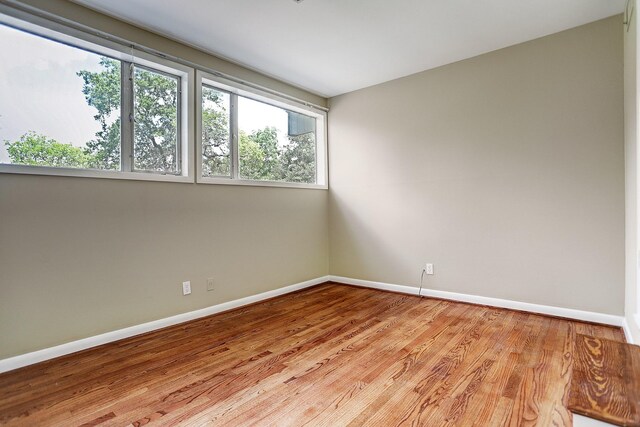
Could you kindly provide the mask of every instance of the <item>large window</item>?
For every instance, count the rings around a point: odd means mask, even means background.
[[[189,177],[188,151],[189,145],[189,119],[187,95],[194,71],[159,58],[102,44],[8,17],[0,16],[0,50],[4,58],[0,63],[0,169],[7,172],[122,177],[138,179],[178,180]]]
[[[198,81],[201,88],[198,119],[199,123],[199,166],[198,182],[219,183],[313,187],[326,187],[325,148],[325,114],[297,103],[255,90],[247,90],[226,80],[203,73],[198,73]]]
[[[14,173],[246,185],[313,188],[327,188],[326,143],[326,112],[289,97],[239,81],[198,70],[182,59],[169,60],[163,53],[131,46],[108,35],[90,34],[83,28],[51,21],[0,5],[0,173]]]

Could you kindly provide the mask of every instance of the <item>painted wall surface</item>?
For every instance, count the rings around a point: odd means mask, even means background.
[[[328,271],[328,195],[326,190],[250,187],[0,174],[0,346],[0,359],[44,348],[236,299],[326,275]],[[179,54],[189,59],[317,103],[327,103],[322,99],[255,73],[64,1],[28,1],[80,22],[113,32],[153,48]],[[180,283],[191,280],[192,294],[183,297]],[[216,290],[206,292],[207,277],[214,277]]]
[[[601,21],[331,99],[329,121],[330,161],[330,272],[334,275],[391,283],[419,286],[420,274],[425,262],[435,263],[435,275],[425,277],[424,286],[428,288],[620,315],[623,311],[625,271],[624,213],[623,42],[620,15]]]
[[[639,225],[638,220],[638,180],[637,167],[638,161],[637,138],[637,107],[638,97],[637,92],[638,70],[637,63],[638,59],[637,50],[637,22],[636,13],[633,13],[627,26],[623,28],[624,34],[624,109],[625,133],[625,196],[626,204],[625,223],[626,263],[625,315],[629,329],[636,343],[640,343],[640,327],[634,317],[639,312],[638,299],[638,271],[640,260],[638,250]],[[632,0],[631,7],[636,8],[636,1]]]
[[[0,358],[11,356],[213,305],[327,275],[327,191],[206,185],[75,178],[2,175],[0,179],[0,284]],[[191,280],[192,295],[182,296],[181,282]],[[215,291],[206,291],[207,277],[215,278]]]

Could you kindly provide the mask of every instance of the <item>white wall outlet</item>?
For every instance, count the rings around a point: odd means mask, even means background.
[[[213,291],[214,289],[214,279],[212,278],[208,278],[207,281],[207,291]]]
[[[434,268],[432,263],[427,263],[425,267],[425,271],[427,275],[433,275],[434,273]]]
[[[191,286],[190,281],[186,281],[182,283],[183,296],[184,295],[192,294],[191,293]]]

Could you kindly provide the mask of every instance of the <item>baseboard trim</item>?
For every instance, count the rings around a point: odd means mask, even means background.
[[[625,334],[629,343],[628,329],[626,330],[625,317],[608,314],[551,306],[488,297],[444,291],[428,289],[423,288],[420,295],[424,296],[497,307],[518,310],[597,323],[621,327],[625,330]],[[396,292],[418,295],[419,288],[410,286],[393,284],[336,276],[329,276],[331,281],[352,285]]]
[[[329,275],[318,278],[231,301],[149,322],[109,332],[32,352],[0,360],[0,373],[9,371],[90,348],[171,326],[236,308],[275,297],[320,284],[329,281]]]
[[[418,293],[418,288],[404,285],[400,285],[381,282],[358,279],[331,275],[329,277],[332,282],[376,289],[395,292],[417,295]]]
[[[625,315],[623,329],[628,343],[633,344],[640,345],[640,342],[635,342],[634,335],[631,331],[633,325],[633,329],[640,328],[640,314],[634,314],[636,315],[626,316]]]
[[[627,343],[634,344],[635,344],[632,333],[631,334],[630,327],[628,321],[628,320],[625,316],[623,319],[623,323],[622,328],[624,332]]]

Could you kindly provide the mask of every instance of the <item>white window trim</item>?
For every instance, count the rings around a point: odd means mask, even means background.
[[[270,187],[300,188],[309,189],[328,189],[327,138],[327,113],[313,108],[303,104],[295,103],[283,97],[279,97],[270,93],[256,89],[246,90],[235,82],[200,70],[196,70],[195,85],[196,157],[196,183],[213,184]],[[229,177],[202,177],[202,84],[223,90],[228,92],[288,110],[310,115],[316,118],[318,123],[316,137],[316,179],[317,183],[313,184],[275,181],[248,180]],[[232,141],[232,161],[237,162],[237,141]]]
[[[195,72],[193,68],[153,55],[132,48],[128,49],[118,43],[35,16],[0,5],[0,23],[58,42],[99,54],[130,62],[178,76],[181,82],[180,112],[181,174],[177,175],[159,173],[52,167],[8,164],[0,164],[0,173],[59,176],[136,180],[193,183],[196,175],[191,153],[194,146],[194,92]]]

